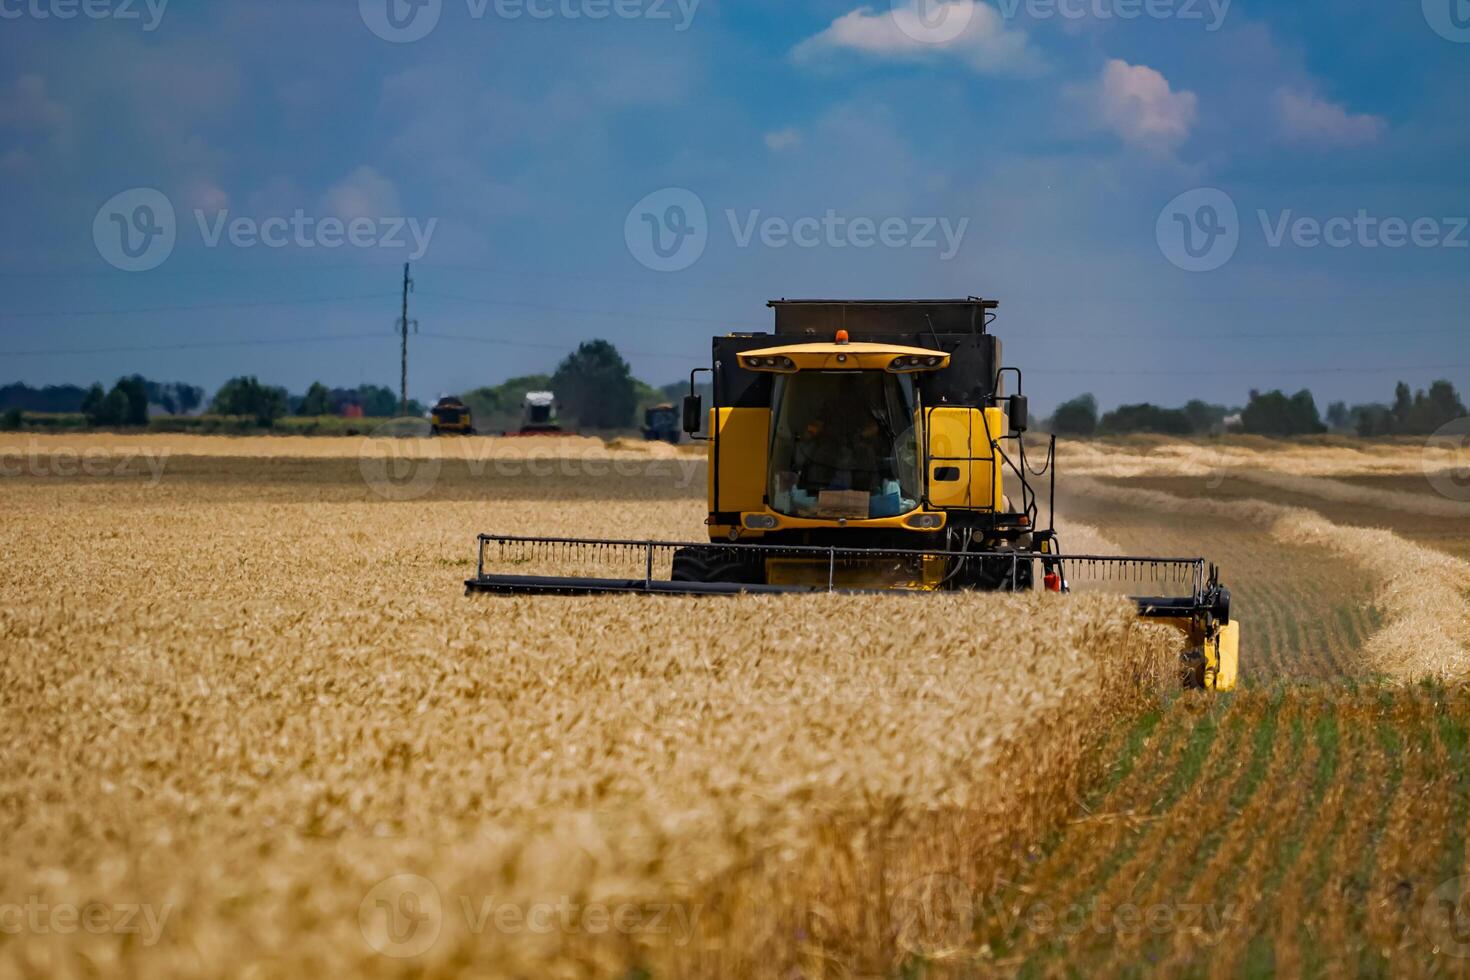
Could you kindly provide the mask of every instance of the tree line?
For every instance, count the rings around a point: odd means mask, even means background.
[[[1068,436],[1104,436],[1138,434],[1189,436],[1233,432],[1269,436],[1311,435],[1332,432],[1356,434],[1365,437],[1392,435],[1429,435],[1450,422],[1470,415],[1452,383],[1440,379],[1427,388],[1414,391],[1406,383],[1398,382],[1393,403],[1370,403],[1351,405],[1341,401],[1330,404],[1324,418],[1312,394],[1306,388],[1289,396],[1281,390],[1251,390],[1246,406],[1233,408],[1193,399],[1181,408],[1166,408],[1149,403],[1127,404],[1100,415],[1095,397],[1089,393],[1063,403],[1043,425],[1050,433]]]

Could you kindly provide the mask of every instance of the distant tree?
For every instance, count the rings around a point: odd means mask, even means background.
[[[1148,403],[1125,405],[1105,414],[1098,423],[1098,433],[1113,435],[1141,433],[1171,435],[1190,435],[1194,431],[1189,418],[1182,410],[1162,408]]]
[[[1470,415],[1457,391],[1449,381],[1437,380],[1427,390],[1412,391],[1403,381],[1396,385],[1393,405],[1372,404],[1354,405],[1350,411],[1353,426],[1359,435],[1367,437],[1389,435],[1423,435],[1433,433],[1449,422]]]
[[[581,426],[597,429],[627,428],[633,422],[638,398],[636,386],[629,367],[612,344],[603,339],[581,343],[577,350],[562,361],[552,378],[552,387],[559,401]]]
[[[1352,424],[1352,415],[1346,403],[1339,401],[1330,404],[1326,414],[1326,422],[1331,429],[1340,431],[1350,428]]]
[[[82,402],[80,410],[86,417],[89,425],[94,426],[109,424],[103,417],[104,405],[106,398],[106,393],[101,383],[94,383],[88,390]]]
[[[320,382],[313,382],[306,393],[296,411],[296,415],[314,417],[334,414],[333,397],[330,389]]]
[[[262,385],[254,376],[232,378],[216,393],[211,407],[215,414],[254,417],[260,426],[269,426],[277,419],[286,414],[288,397],[283,388]]]
[[[1263,393],[1252,391],[1250,401],[1242,413],[1242,427],[1245,432],[1260,435],[1283,436],[1321,433],[1326,431],[1310,391],[1305,389],[1289,397],[1279,390]]]
[[[149,400],[147,384],[141,376],[135,375],[119,379],[114,389],[122,392],[127,401],[127,408],[121,424],[136,426],[147,426]]]
[[[119,386],[114,386],[103,400],[100,415],[101,420],[100,424],[108,426],[118,426],[130,424],[130,416],[132,408],[128,394]]]
[[[356,391],[366,416],[378,418],[390,418],[399,415],[400,403],[399,395],[389,388],[370,384],[362,384]]]
[[[1355,405],[1350,409],[1352,427],[1360,437],[1371,437],[1391,434],[1394,426],[1392,411],[1388,405],[1374,403]]]
[[[1193,432],[1197,434],[1209,434],[1223,427],[1228,411],[1225,406],[1207,403],[1201,400],[1196,399],[1188,402],[1182,410],[1190,422]]]
[[[1055,435],[1092,436],[1098,427],[1098,406],[1095,398],[1090,392],[1058,405],[1049,422],[1049,431]]]
[[[74,385],[48,386],[33,389],[22,382],[0,387],[0,410],[15,408],[25,412],[60,413],[79,412],[87,390]]]
[[[4,411],[3,415],[0,415],[0,430],[9,431],[17,431],[21,429],[23,424],[23,412],[18,408],[11,408]]]

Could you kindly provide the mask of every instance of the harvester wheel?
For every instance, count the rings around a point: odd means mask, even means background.
[[[1189,650],[1181,655],[1180,672],[1182,687],[1187,690],[1204,690],[1206,686],[1206,674],[1207,662],[1204,650],[1197,647]]]
[[[1034,579],[1033,560],[1018,560],[1013,563],[1011,559],[1004,558],[971,559],[966,561],[966,566],[961,572],[957,583],[959,587],[980,591],[1032,591]],[[1012,577],[1013,569],[1015,582],[1013,587]]]
[[[763,568],[758,564],[749,560],[734,556],[716,547],[679,548],[673,555],[671,579],[676,582],[759,584],[764,582]]]

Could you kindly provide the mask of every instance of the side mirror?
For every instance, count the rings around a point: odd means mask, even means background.
[[[691,394],[684,397],[682,407],[682,420],[684,432],[692,436],[697,434],[703,427],[704,421],[701,395]]]
[[[1021,433],[1026,431],[1028,427],[1028,402],[1026,396],[1017,394],[1009,397],[1008,414],[1009,422],[1012,433]]]

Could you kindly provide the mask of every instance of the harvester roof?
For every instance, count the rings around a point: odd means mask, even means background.
[[[905,371],[938,370],[948,366],[950,355],[942,351],[895,344],[838,341],[796,344],[764,348],[739,354],[740,365],[748,370],[783,373],[805,370],[886,370]]]

